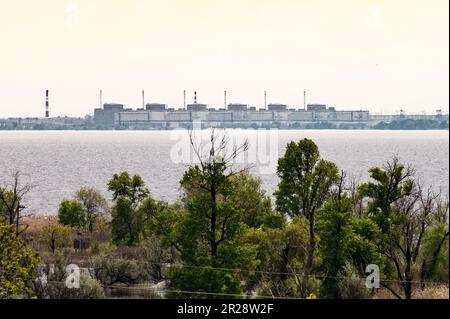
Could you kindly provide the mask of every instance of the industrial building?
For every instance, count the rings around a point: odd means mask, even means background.
[[[104,105],[103,103],[103,108],[96,108],[94,111],[94,120],[97,124],[104,125],[114,125],[115,118],[115,114],[121,112],[125,111],[124,105],[123,104],[111,103],[105,103]]]
[[[281,104],[269,104],[268,106],[268,110],[271,111],[286,111],[288,107],[287,105]]]
[[[94,122],[98,125],[109,127],[146,128],[172,128],[189,126],[195,121],[200,121],[206,126],[222,126],[245,127],[249,126],[276,127],[290,127],[301,122],[307,123],[322,122],[339,122],[360,123],[370,121],[370,116],[368,111],[361,110],[357,111],[339,111],[334,107],[329,107],[324,104],[306,104],[306,91],[303,95],[303,109],[290,108],[287,104],[267,103],[267,91],[264,91],[264,105],[259,108],[240,103],[227,103],[227,91],[224,91],[224,104],[222,108],[212,107],[198,102],[197,91],[194,90],[193,103],[186,104],[186,91],[182,91],[184,102],[182,108],[176,110],[160,103],[151,103],[145,104],[144,90],[142,90],[142,107],[134,110],[126,109],[123,104],[111,103],[102,104],[102,91],[100,91],[100,108],[95,109],[94,116]]]
[[[277,124],[279,126],[289,126],[298,122],[312,123],[317,122],[368,122],[370,118],[369,112],[364,110],[352,111],[338,111],[334,108],[318,107],[315,105],[309,105],[307,110],[302,109],[298,110],[289,109],[287,105],[281,104],[271,104],[267,105],[267,109],[262,109],[256,110],[256,107],[249,107],[245,104],[228,104],[226,109],[222,109],[208,108],[207,104],[194,103],[186,105],[186,109],[168,109],[165,104],[147,104],[145,110],[141,109],[133,110],[125,109],[123,105],[115,104],[105,104],[104,109],[95,109],[95,114],[94,121],[99,124],[114,126],[120,126],[142,128],[173,128],[190,126],[193,121],[200,121],[206,126],[250,126],[254,125],[261,126],[269,126]]]
[[[43,117],[35,117],[0,119],[0,129],[65,129],[69,128],[78,129],[167,129],[192,127],[193,122],[201,122],[203,127],[215,126],[219,127],[244,128],[248,127],[261,128],[355,128],[363,129],[373,127],[379,123],[401,120],[435,120],[439,122],[448,122],[448,114],[443,114],[441,109],[437,109],[435,115],[417,114],[408,114],[402,109],[399,114],[391,115],[369,114],[368,110],[345,110],[324,104],[306,104],[306,92],[304,92],[303,107],[291,108],[285,104],[267,103],[267,91],[264,91],[264,103],[262,107],[250,106],[248,104],[234,103],[227,104],[227,91],[224,91],[224,102],[223,107],[210,107],[206,104],[197,102],[197,92],[194,92],[194,100],[192,104],[186,104],[186,91],[183,91],[184,103],[180,109],[169,108],[167,104],[157,103],[145,103],[144,89],[142,92],[142,106],[134,109],[126,108],[124,104],[116,103],[103,103],[102,89],[100,92],[100,107],[94,109],[94,116],[88,115],[83,118],[70,117],[64,116],[50,117],[49,104],[49,90],[45,90],[45,112]]]
[[[165,111],[167,109],[167,105],[165,104],[155,103],[145,104],[145,110],[152,111]]]

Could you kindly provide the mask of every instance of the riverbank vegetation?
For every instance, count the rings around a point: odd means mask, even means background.
[[[389,130],[443,130],[441,129],[447,130],[449,129],[449,125],[448,121],[429,120],[421,119],[414,120],[410,119],[404,119],[402,120],[397,120],[390,122],[381,122],[373,126],[372,129]]]
[[[112,201],[108,201],[95,188],[83,187],[71,197],[61,202],[57,218],[39,219],[24,216],[23,200],[30,186],[21,186],[19,174],[14,174],[13,183],[0,187],[0,298],[96,298],[129,296],[144,298],[441,298],[448,298],[449,260],[448,200],[418,182],[413,169],[396,158],[388,160],[384,166],[370,169],[368,182],[360,183],[349,177],[351,173],[342,171],[333,163],[322,158],[319,149],[311,139],[289,142],[284,155],[278,161],[278,189],[272,198],[262,188],[260,179],[250,174],[248,167],[236,166],[233,160],[248,149],[247,143],[228,151],[228,139],[212,131],[210,143],[206,149],[197,144],[192,134],[190,140],[199,163],[189,167],[180,178],[181,196],[177,202],[168,203],[154,199],[140,176],[121,171],[113,175],[107,185]],[[366,269],[370,264],[379,268],[380,287],[366,286]],[[76,265],[80,271],[80,284],[77,290],[66,283],[72,274],[68,265]]]

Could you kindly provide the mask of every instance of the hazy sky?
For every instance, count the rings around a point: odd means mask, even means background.
[[[223,89],[228,91],[228,102],[240,102],[258,106],[263,104],[263,90],[268,90],[268,101],[297,106],[302,103],[303,90],[307,91],[307,102],[318,102],[349,109],[368,109],[374,112],[394,112],[403,108],[411,113],[434,112],[438,107],[448,111],[449,99],[449,0],[152,0],[0,0],[0,116],[42,116],[44,112],[44,90],[49,88],[51,96],[50,115],[85,115],[99,104],[98,90],[103,89],[104,102],[121,102],[133,108],[141,105],[141,90],[145,89],[148,102],[162,102],[177,107],[182,105],[184,88],[188,91],[188,102],[192,102],[194,89],[198,91],[199,102],[223,107]]]

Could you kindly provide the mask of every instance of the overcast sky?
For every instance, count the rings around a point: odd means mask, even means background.
[[[434,113],[439,107],[447,112],[449,103],[449,0],[147,0],[0,0],[0,116],[44,116],[44,91],[49,88],[51,96],[50,115],[85,115],[99,105],[98,89],[103,89],[104,102],[121,102],[133,108],[141,105],[141,90],[146,89],[146,102],[161,102],[177,107],[183,104],[183,89],[188,91],[188,102],[192,102],[194,89],[198,91],[199,102],[222,108],[224,89],[228,91],[228,102],[238,102],[259,106],[263,104],[263,91],[268,90],[268,101],[298,106],[303,103],[303,90],[307,91],[307,101],[329,104],[342,109],[368,109],[372,112],[394,113],[402,108],[411,113]]]

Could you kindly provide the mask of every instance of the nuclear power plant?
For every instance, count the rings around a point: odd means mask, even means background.
[[[151,102],[147,104],[145,91],[141,90],[141,106],[134,108],[128,108],[123,103],[110,102],[104,103],[104,91],[99,89],[99,106],[95,108],[93,116],[89,114],[83,117],[56,116],[50,117],[50,92],[47,88],[45,92],[44,117],[33,117],[0,119],[0,129],[93,129],[97,130],[120,129],[155,130],[193,127],[193,123],[201,123],[201,127],[244,128],[270,128],[291,129],[315,128],[368,129],[380,124],[401,120],[432,120],[438,123],[448,123],[449,116],[439,108],[434,115],[420,114],[409,114],[402,108],[394,115],[370,114],[368,110],[361,109],[357,110],[346,109],[321,103],[307,103],[307,92],[303,90],[302,106],[293,107],[286,104],[269,102],[269,91],[263,90],[261,107],[244,103],[228,103],[229,91],[223,90],[223,105],[218,106],[200,102],[199,91],[193,91],[193,103],[187,103],[187,90],[182,90],[183,106],[173,107],[163,103]],[[57,105],[52,104],[52,114],[57,114]]]
[[[322,104],[306,104],[306,91],[303,92],[303,107],[292,108],[285,104],[273,103],[268,103],[268,92],[264,90],[264,107],[253,106],[243,103],[227,103],[227,90],[224,91],[224,103],[222,107],[214,107],[204,103],[199,103],[198,92],[194,91],[193,103],[186,104],[186,90],[183,90],[183,106],[176,109],[162,103],[144,103],[144,91],[142,92],[143,100],[142,107],[135,109],[127,108],[121,103],[106,103],[94,110],[94,121],[98,124],[108,126],[121,126],[138,129],[153,128],[174,128],[190,126],[195,121],[201,122],[204,126],[233,127],[256,127],[266,127],[270,126],[285,127],[291,127],[297,123],[331,122],[358,123],[371,121],[369,111],[365,110],[341,110]]]

